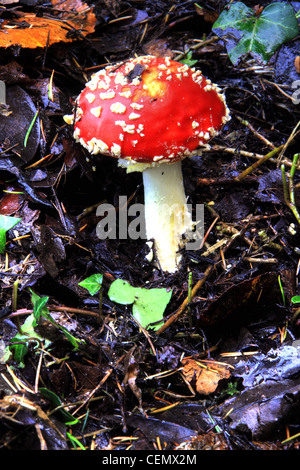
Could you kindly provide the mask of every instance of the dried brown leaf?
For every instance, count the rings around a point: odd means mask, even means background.
[[[224,363],[217,362],[212,360],[208,361],[201,361],[201,362],[191,358],[184,358],[182,361],[183,367],[181,371],[186,380],[190,383],[195,380],[196,386],[196,391],[201,394],[208,395],[214,392],[217,388],[220,380],[227,379],[231,376],[228,364]]]

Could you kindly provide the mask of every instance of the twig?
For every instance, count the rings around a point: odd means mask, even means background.
[[[202,40],[198,43],[196,45],[190,46],[188,50],[175,56],[174,60],[179,61],[186,57],[187,55],[190,51],[194,51],[210,44],[217,41],[218,39],[217,35],[210,38],[211,39]]]
[[[85,315],[93,316],[98,318],[99,314],[98,312],[91,311],[89,310],[76,308],[72,307],[62,306],[57,306],[51,305],[50,307],[49,305],[49,310],[57,311],[62,312],[66,312]],[[32,314],[33,310],[31,309],[24,308],[22,309],[17,310],[9,315],[9,319],[19,316]]]
[[[291,169],[289,175],[286,175],[285,166],[283,163],[281,166],[281,170],[283,186],[284,198],[287,205],[289,207],[297,221],[300,225],[300,215],[297,208],[295,203],[294,182],[294,177],[298,162],[299,154],[295,154],[293,160]],[[286,181],[288,177],[288,182]]]
[[[40,374],[42,364],[43,356],[43,350],[41,350],[39,359],[36,373],[34,389],[35,393],[38,393],[38,389]]]
[[[109,377],[114,370],[114,367],[109,367],[104,376],[95,388],[90,392],[88,396],[75,412],[72,414],[74,415],[83,407],[88,403],[93,396],[103,385]],[[115,365],[119,364],[124,358],[127,355],[125,354],[124,354],[117,360]]]
[[[265,143],[265,144],[273,149],[275,148],[275,145],[259,133],[251,124],[248,120],[245,120],[240,117],[241,116],[236,115],[236,117],[241,123],[249,128],[253,134]]]
[[[250,263],[258,263],[265,264],[263,263],[270,264],[274,264],[278,263],[278,260],[275,258],[263,258],[247,257],[242,258],[244,259],[242,260],[247,261]]]
[[[131,316],[132,321],[137,325],[144,335],[148,341],[151,349],[154,356],[156,356],[156,351],[154,346],[152,342],[148,331],[144,328],[142,326],[134,316]]]
[[[293,96],[283,91],[282,86],[281,88],[278,84],[268,80],[264,78],[263,81],[268,84],[273,86],[281,93],[286,97],[290,99],[291,100],[293,100]]]
[[[215,258],[213,263],[208,266],[204,273],[202,278],[198,281],[192,289],[190,293],[185,299],[180,306],[176,312],[168,318],[164,324],[156,331],[156,334],[159,335],[165,331],[173,322],[177,321],[179,317],[183,314],[186,308],[189,304],[191,299],[195,297],[200,288],[201,288],[212,273],[215,268],[215,264],[220,261],[222,256],[220,252]],[[246,230],[246,225],[242,230],[235,234],[231,236],[226,245],[222,250],[223,254],[226,252],[238,236],[243,236]]]
[[[235,178],[236,181],[239,182],[254,171],[260,166],[268,160],[274,156],[281,152],[281,151],[284,147],[284,145],[280,145],[279,147],[275,148],[267,154],[254,163]]]
[[[235,154],[240,156],[258,160],[260,161],[261,159],[265,157],[265,155],[259,154],[255,152],[251,152],[232,147],[227,147],[219,145],[212,145],[208,147],[201,149],[202,154],[207,153],[219,152],[223,152],[235,155]],[[281,162],[284,163],[288,167],[292,167],[292,163],[287,159],[285,159]],[[278,165],[278,161],[273,159],[272,157],[268,160],[274,164]],[[237,181],[236,179],[232,181]]]

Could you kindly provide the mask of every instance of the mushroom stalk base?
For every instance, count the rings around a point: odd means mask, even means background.
[[[146,235],[148,240],[153,240],[157,259],[162,270],[172,273],[176,271],[180,263],[181,256],[178,251],[184,244],[184,240],[183,235],[192,229],[192,219],[187,207],[182,174],[181,161],[173,163],[161,164],[160,166],[148,168],[143,171],[145,213]]]

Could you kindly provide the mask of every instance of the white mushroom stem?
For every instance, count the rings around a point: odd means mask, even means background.
[[[157,259],[162,270],[172,273],[176,271],[180,263],[181,256],[178,251],[184,244],[184,240],[183,235],[192,229],[192,219],[187,207],[182,175],[181,162],[179,161],[174,163],[168,163],[148,168],[143,171],[145,213],[146,235],[148,240],[153,239]]]

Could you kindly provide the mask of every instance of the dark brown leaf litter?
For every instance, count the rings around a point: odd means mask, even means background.
[[[299,227],[284,200],[279,162],[285,161],[287,171],[297,149],[298,135],[288,141],[299,120],[298,108],[287,95],[292,95],[292,82],[284,65],[293,54],[295,45],[285,45],[267,67],[246,59],[237,69],[230,64],[222,44],[210,32],[215,17],[225,6],[225,2],[144,2],[105,1],[87,5],[96,17],[95,32],[87,36],[75,28],[67,30],[70,41],[30,49],[19,44],[1,50],[0,77],[7,84],[8,102],[21,117],[12,121],[7,108],[2,108],[0,154],[1,213],[23,219],[9,234],[5,253],[1,254],[0,349],[1,364],[0,387],[0,445],[2,449],[68,449],[81,445],[88,449],[193,449],[298,449],[299,439],[287,439],[299,433],[299,311],[291,303],[291,297],[298,293]],[[91,73],[108,62],[114,63],[137,54],[171,55],[183,59],[188,50],[192,51],[196,67],[224,89],[233,118],[202,156],[186,161],[183,169],[186,189],[190,204],[205,203],[205,243],[200,251],[183,251],[183,265],[176,275],[163,275],[145,261],[146,248],[143,240],[98,240],[96,207],[104,201],[118,206],[119,196],[127,196],[132,203],[144,201],[140,174],[126,175],[113,160],[103,156],[94,159],[96,172],[86,165],[86,152],[75,144],[61,117],[71,112],[74,100]],[[157,333],[140,330],[131,315],[131,308],[111,303],[107,294],[111,281],[120,277],[139,287],[172,287],[173,295],[166,311],[167,327]],[[60,329],[44,321],[37,328],[41,341],[30,339],[22,369],[11,358],[7,361],[3,353],[19,327],[32,312],[31,291],[49,298],[47,304],[52,317],[82,344],[76,351]],[[54,19],[59,15],[54,8],[40,2],[26,7],[20,2],[0,9],[1,19],[11,23],[25,11]],[[96,271],[104,275],[101,320],[96,296],[92,297],[77,284]],[[237,177],[261,157],[288,142],[287,146],[242,179]],[[38,118],[25,149],[23,140],[37,110]],[[200,378],[209,389],[212,374],[215,390],[205,395],[199,388]],[[17,311],[13,313],[12,295],[14,283],[18,280]],[[220,370],[212,365],[226,363],[230,374],[216,377]],[[188,303],[189,272],[192,276],[192,296]],[[70,435],[78,439],[72,445]],[[190,366],[187,373],[183,360]]]

